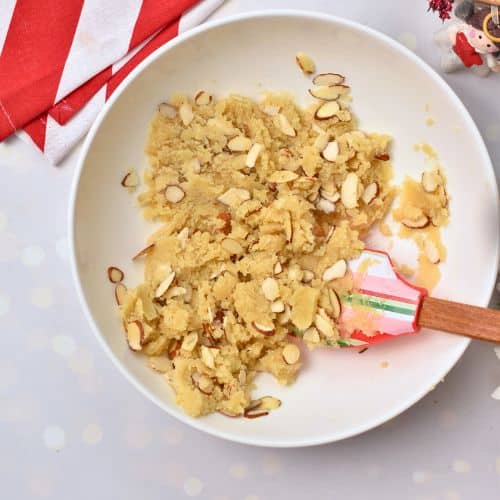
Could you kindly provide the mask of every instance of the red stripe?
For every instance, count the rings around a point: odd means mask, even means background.
[[[164,26],[168,25],[177,18],[190,7],[198,2],[198,0],[163,0],[160,2],[157,0],[143,0],[141,8],[134,29],[130,42],[129,50],[133,48]]]
[[[392,278],[385,278],[369,274],[355,273],[353,275],[353,279],[356,289],[363,289],[364,291],[373,295],[383,294],[387,297],[396,300],[405,300],[416,303],[420,300],[422,295],[425,291],[408,283],[397,274]]]
[[[50,116],[58,123],[62,125],[66,124],[110,79],[112,75],[112,67],[110,66],[96,75],[85,83],[66,96],[53,107],[49,111]]]
[[[62,73],[72,42],[81,12],[84,0],[18,0],[15,7],[0,59],[0,141],[53,105]]]
[[[130,72],[144,59],[158,48],[173,38],[178,35],[178,29],[179,21],[177,20],[161,31],[153,38],[127,62],[108,82],[106,93],[106,101],[109,97]]]
[[[197,0],[189,0],[164,2],[159,6],[157,0],[144,0],[139,13],[129,45],[130,50],[142,42],[163,26],[168,25],[187,9],[197,2]],[[104,70],[60,101],[48,112],[60,125],[66,124],[112,77],[112,66]],[[109,82],[106,99],[112,93],[130,71],[143,59],[160,45],[145,50],[141,57],[136,58],[133,63],[129,64],[124,72],[121,72],[122,68],[116,73],[117,77]],[[178,29],[174,34],[177,35]],[[171,37],[166,39],[167,42]]]
[[[46,132],[47,117],[47,113],[43,114],[28,124],[24,127],[24,131],[29,135],[37,146],[42,152],[44,151]]]

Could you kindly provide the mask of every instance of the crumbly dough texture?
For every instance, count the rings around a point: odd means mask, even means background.
[[[309,345],[345,346],[337,327],[329,288],[343,294],[353,285],[347,277],[325,282],[323,272],[338,261],[356,257],[364,247],[362,239],[370,227],[384,217],[392,201],[391,168],[387,153],[390,136],[359,131],[354,118],[343,103],[337,116],[317,122],[314,117],[315,106],[301,110],[287,94],[270,94],[260,103],[238,95],[199,105],[184,96],[176,96],[170,103],[177,110],[188,107],[193,116],[158,112],[151,121],[146,149],[150,165],[145,174],[147,189],[138,197],[146,218],[161,222],[161,227],[149,238],[143,284],[128,290],[120,309],[125,329],[140,321],[143,335],[135,349],[149,356],[151,367],[164,374],[175,393],[177,403],[192,417],[217,411],[230,416],[241,416],[249,406],[257,372],[270,372],[281,385],[293,382],[302,363],[294,358],[293,336],[304,337]],[[331,199],[339,198],[345,178],[355,172],[358,182],[355,207],[346,209],[341,198],[334,202],[333,214],[319,209],[320,191]],[[318,135],[339,145],[335,161],[324,160],[318,146]],[[180,187],[184,195],[180,201],[169,202],[165,193],[169,186]],[[377,195],[367,203],[363,201],[363,188],[377,182]],[[260,144],[255,164],[248,168],[249,145]],[[160,297],[159,286],[174,272],[172,283]],[[239,136],[250,139],[230,149],[231,140]],[[283,122],[283,115],[296,133],[283,133]],[[321,330],[318,315],[333,327]],[[270,277],[272,283],[265,292],[262,284]],[[280,183],[281,178],[294,178]]]

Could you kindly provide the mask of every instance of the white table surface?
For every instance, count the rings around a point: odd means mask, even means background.
[[[51,498],[61,500],[114,499],[179,499],[194,497],[213,500],[330,499],[472,499],[487,500],[500,498],[500,402],[491,398],[491,393],[500,383],[500,362],[490,344],[474,342],[443,384],[398,418],[362,436],[326,446],[294,450],[257,449],[219,440],[182,425],[141,396],[118,372],[99,347],[80,310],[70,276],[66,234],[69,188],[78,154],[77,150],[58,168],[50,166],[42,156],[16,138],[0,145],[0,438],[0,499]],[[440,26],[436,17],[426,13],[426,1],[304,0],[230,0],[214,17],[263,8],[289,7],[323,11],[359,21],[403,41],[434,67],[439,57],[431,41],[433,31]],[[499,75],[483,80],[465,72],[445,77],[476,119],[500,175]]]

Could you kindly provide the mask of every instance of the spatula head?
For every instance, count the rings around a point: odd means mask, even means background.
[[[419,332],[417,321],[422,301],[427,293],[425,289],[413,286],[403,279],[396,271],[388,254],[380,251],[364,250],[360,256],[349,263],[349,268],[354,284],[353,292],[349,295],[342,297],[342,313],[340,319],[340,328],[342,336],[347,340],[346,345],[365,345],[377,343],[402,335]]]

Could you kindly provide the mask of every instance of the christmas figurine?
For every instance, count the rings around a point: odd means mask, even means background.
[[[500,0],[483,0],[477,1],[465,0],[456,6],[454,13],[457,19],[435,34],[435,41],[442,48],[441,65],[444,72],[452,72],[464,68],[469,68],[480,76],[486,76],[492,72],[500,72],[500,15],[499,10]],[[432,0],[429,9],[440,11],[440,16],[443,20],[448,19],[452,6],[452,0]]]

